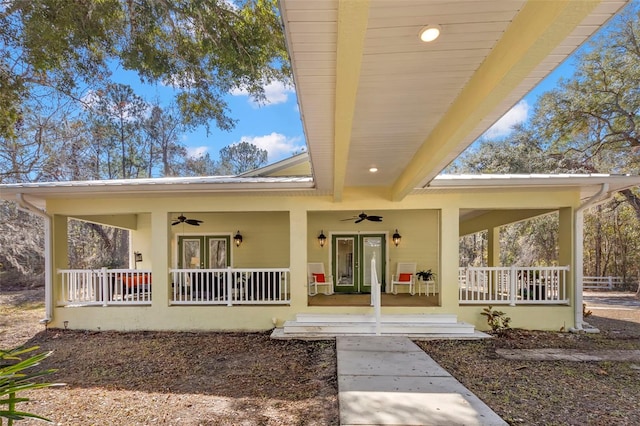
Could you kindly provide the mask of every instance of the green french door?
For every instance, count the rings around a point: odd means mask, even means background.
[[[178,236],[178,268],[183,269],[222,269],[230,266],[230,255],[229,251],[230,243],[230,236]]]
[[[339,293],[371,293],[371,259],[375,257],[376,271],[378,279],[384,288],[385,265],[386,253],[386,242],[384,234],[341,234],[332,236],[332,273],[335,280],[335,291]]]

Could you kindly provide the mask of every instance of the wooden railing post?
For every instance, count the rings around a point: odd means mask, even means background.
[[[509,302],[510,306],[514,306],[516,305],[517,293],[517,272],[515,266],[511,266],[510,277],[510,293]]]
[[[107,306],[108,305],[109,295],[108,274],[107,269],[108,268],[105,267],[101,268],[101,273],[99,277],[99,281],[101,284],[101,289],[103,301],[103,306]]]
[[[229,266],[227,269],[226,277],[227,276],[226,282],[227,286],[227,306],[232,306],[232,293],[233,289],[232,280],[233,275],[231,266],[230,268]]]

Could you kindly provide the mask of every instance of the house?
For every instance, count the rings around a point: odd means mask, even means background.
[[[309,151],[241,176],[42,183],[0,185],[0,196],[46,218],[47,320],[52,326],[104,330],[262,330],[300,323],[303,330],[331,330],[329,323],[347,325],[344,332],[403,332],[425,320],[464,322],[472,327],[487,328],[480,311],[489,304],[501,307],[513,320],[513,326],[540,329],[582,329],[581,279],[583,210],[608,198],[616,191],[640,184],[638,176],[576,175],[439,176],[440,171],[624,5],[625,1],[484,1],[470,2],[328,1],[281,0],[281,9]],[[499,226],[550,213],[559,215],[559,264],[547,267],[503,268],[497,262]],[[67,222],[69,217],[130,230],[130,268],[77,271],[67,268]],[[459,236],[488,229],[489,267],[460,268]],[[412,285],[395,277],[399,263],[435,272],[435,282],[421,282],[411,273]],[[419,41],[420,30],[436,26],[442,33],[433,44]],[[321,267],[325,274],[309,276],[310,263]],[[441,333],[447,326],[436,326],[431,329]],[[365,325],[350,325],[356,317]]]

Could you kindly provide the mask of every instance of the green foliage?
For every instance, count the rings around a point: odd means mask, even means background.
[[[287,81],[291,76],[276,0],[246,0],[237,5],[225,0],[130,1],[126,0],[83,1],[79,0],[34,0],[10,2],[3,6],[0,16],[0,44],[3,54],[0,58],[0,137],[14,137],[21,123],[24,105],[38,98],[44,89],[51,89],[71,100],[80,100],[86,87],[96,88],[110,84],[112,64],[137,72],[141,80],[146,83],[172,85],[177,91],[175,102],[180,110],[183,123],[188,126],[208,125],[211,120],[221,129],[231,129],[235,123],[229,116],[224,96],[234,88],[245,90],[257,100],[264,100],[264,86],[275,80]]]
[[[267,160],[267,151],[259,148],[257,146],[243,140],[242,142],[228,146],[220,150],[220,158],[222,170],[228,173],[235,175],[243,173],[260,167],[266,164]]]
[[[424,270],[416,272],[416,276],[422,280],[424,281],[428,281],[432,280],[435,276],[431,269],[427,269],[429,270]]]
[[[0,426],[3,424],[2,418],[6,419],[9,426],[13,425],[14,421],[23,420],[29,418],[50,421],[50,420],[32,413],[25,412],[17,410],[16,404],[29,401],[30,398],[18,397],[17,393],[33,389],[38,389],[56,385],[57,384],[39,382],[39,378],[57,371],[52,369],[34,372],[25,372],[28,370],[40,364],[41,361],[50,356],[51,352],[42,353],[23,359],[23,355],[38,349],[38,346],[29,348],[19,348],[11,350],[0,350]]]
[[[571,78],[561,81],[557,88],[541,97],[535,109],[532,129],[551,150],[561,153],[568,162],[583,166],[592,171],[602,171],[606,168],[615,173],[639,173],[640,165],[636,153],[640,145],[640,92],[638,84],[640,80],[640,9],[636,3],[620,16],[615,19],[611,30],[596,37],[587,50],[583,51],[577,61],[576,72]]]
[[[492,331],[499,335],[503,335],[507,333],[510,328],[510,324],[511,318],[507,316],[505,312],[494,310],[491,305],[487,307],[486,306],[480,314],[486,317],[488,325],[491,327]]]

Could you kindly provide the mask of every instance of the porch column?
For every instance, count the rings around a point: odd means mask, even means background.
[[[171,290],[169,277],[170,255],[170,234],[168,220],[168,212],[165,210],[154,210],[151,214],[151,268],[153,280],[152,305],[154,308],[165,309],[169,304],[169,294]]]
[[[440,213],[440,267],[438,280],[440,285],[441,305],[444,309],[449,309],[454,313],[458,307],[458,289],[459,245],[459,208],[451,207],[449,208],[443,208]]]
[[[51,282],[52,286],[50,295],[54,309],[60,300],[62,295],[61,283],[61,279],[57,272],[58,269],[69,269],[68,248],[69,241],[68,230],[68,217],[61,215],[53,215],[52,224],[53,225],[51,250],[53,255],[52,264],[52,278]],[[61,325],[56,322],[55,313],[51,326],[60,327]]]
[[[307,304],[307,274],[306,270],[307,264],[307,239],[303,236],[307,236],[307,211],[302,208],[292,208],[289,213],[290,239],[290,284],[291,304],[292,312],[298,312],[305,309]]]
[[[500,239],[499,241],[500,233],[500,227],[489,227],[488,230],[488,245],[487,249],[488,254],[487,258],[488,266],[491,267],[500,266]]]
[[[563,266],[570,265],[571,269],[567,275],[567,289],[568,295],[563,295],[573,301],[572,305],[576,307],[576,312],[580,306],[580,314],[582,311],[582,292],[575,292],[575,282],[573,276],[582,278],[582,264],[583,260],[582,237],[582,223],[583,225],[582,211],[576,212],[576,223],[575,248],[574,245],[574,234],[573,209],[570,207],[559,209],[559,224],[558,235],[559,251],[558,256],[559,266]],[[581,324],[576,324],[575,327],[581,327]]]

